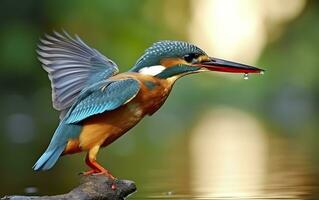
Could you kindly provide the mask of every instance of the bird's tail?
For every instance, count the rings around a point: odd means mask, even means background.
[[[50,150],[46,150],[38,160],[33,167],[34,170],[36,171],[47,170],[53,167],[64,150],[65,146],[66,145],[61,145],[63,146],[57,147],[55,148]]]
[[[81,127],[80,125],[70,124],[65,124],[64,121],[61,121],[53,136],[53,137],[47,149],[37,161],[33,167],[34,171],[47,170],[51,168],[52,168],[57,161],[60,156],[63,152],[66,146],[69,139],[77,137],[80,133]]]

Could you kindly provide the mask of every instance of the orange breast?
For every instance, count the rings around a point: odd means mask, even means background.
[[[174,81],[164,79],[160,79],[150,76],[143,76],[140,78],[141,84],[142,82],[140,91],[137,96],[133,99],[132,103],[136,102],[140,107],[144,114],[152,115],[155,112],[161,107],[167,98],[172,88]],[[147,85],[146,82],[151,82],[154,86],[150,89]]]
[[[132,73],[126,73],[126,77],[133,77],[141,82],[141,86],[140,90],[134,99],[133,99],[128,103],[115,110],[105,112],[105,113],[93,116],[83,121],[83,127],[78,139],[70,141],[69,142],[66,148],[65,154],[81,150],[88,150],[97,145],[100,146],[106,146],[121,136],[138,123],[146,114],[150,115],[160,108],[166,99],[171,89],[173,83],[167,80],[163,80],[148,76]],[[151,89],[145,85],[146,81],[150,81],[156,86]],[[118,77],[119,78],[123,78],[124,74],[120,74]],[[117,78],[116,76],[111,79]]]
[[[118,109],[113,111],[106,112],[102,114],[94,116],[84,121],[82,130],[80,134],[79,140],[79,144],[82,150],[87,150],[91,148],[96,145],[100,146],[104,146],[109,144],[122,135],[139,122],[142,118],[142,113],[136,108],[135,110],[131,109],[127,104]]]

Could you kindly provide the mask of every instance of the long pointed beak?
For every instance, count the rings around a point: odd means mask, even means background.
[[[213,58],[211,56],[210,60],[201,62],[202,63],[196,64],[199,66],[207,69],[211,71],[227,72],[234,73],[263,73],[264,71],[265,70],[261,69],[251,66],[234,62],[229,61],[215,58]]]

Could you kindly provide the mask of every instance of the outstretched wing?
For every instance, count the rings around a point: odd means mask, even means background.
[[[63,115],[68,108],[71,107],[75,100],[83,89],[93,83],[100,81],[118,73],[117,65],[112,61],[104,56],[96,50],[87,45],[76,35],[74,39],[65,32],[62,34],[55,32],[52,36],[46,35],[44,39],[41,39],[37,49],[38,57],[43,67],[48,73],[49,78],[51,81],[53,106],[56,110],[61,111]]]
[[[130,78],[114,81],[106,81],[93,85],[89,88],[81,93],[76,103],[72,106],[70,110],[65,117],[65,121],[69,124],[73,123],[77,123],[91,116],[102,113],[106,111],[110,111],[115,109],[127,103],[135,97],[139,91],[140,87],[139,81]]]

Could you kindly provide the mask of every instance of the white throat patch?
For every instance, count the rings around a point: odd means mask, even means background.
[[[149,75],[154,76],[160,73],[165,69],[167,69],[164,66],[160,65],[154,65],[156,66],[145,67],[139,70],[138,72],[145,75]]]

